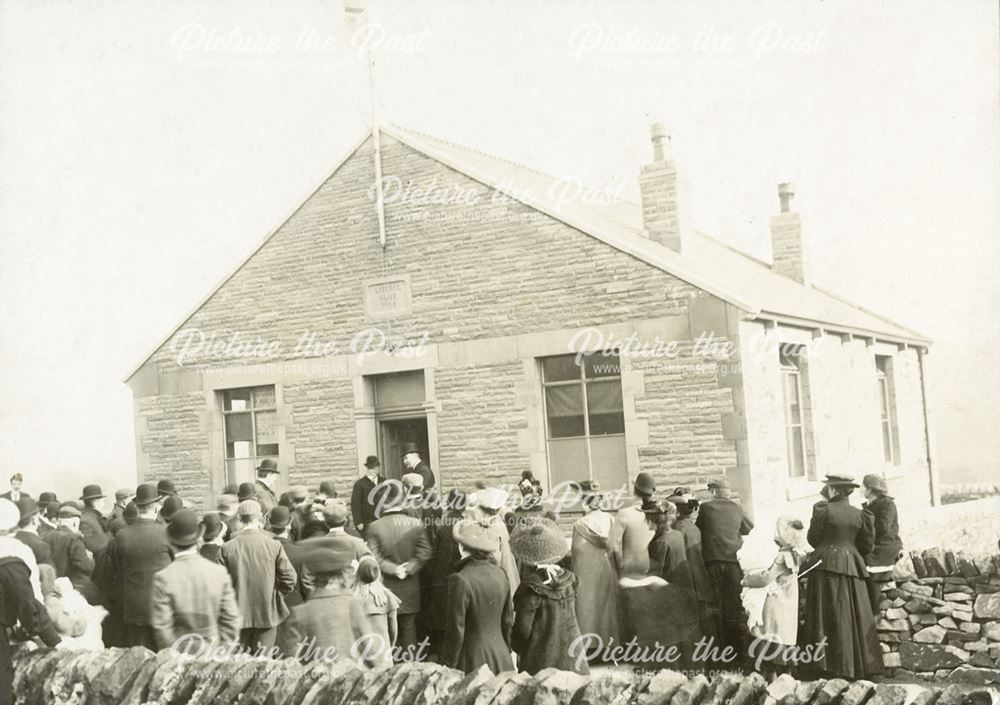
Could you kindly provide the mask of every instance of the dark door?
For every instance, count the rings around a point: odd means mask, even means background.
[[[381,459],[386,479],[400,479],[405,472],[402,463],[400,453],[403,446],[409,443],[416,443],[420,451],[422,459],[429,464],[429,447],[426,417],[384,420],[379,421],[380,448],[382,455]]]

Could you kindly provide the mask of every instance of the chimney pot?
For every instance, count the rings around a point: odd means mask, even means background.
[[[654,161],[664,161],[669,150],[669,135],[663,124],[659,123],[654,123],[651,127],[651,139],[653,144],[654,154]],[[666,148],[663,144],[666,139]]]
[[[780,212],[784,213],[791,212],[791,202],[795,194],[795,188],[793,183],[787,182],[778,184],[778,193],[780,201]]]

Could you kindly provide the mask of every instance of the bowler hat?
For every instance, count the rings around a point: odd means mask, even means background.
[[[204,532],[203,536],[206,541],[210,541],[216,538],[222,530],[223,523],[218,514],[213,512],[209,512],[204,515],[201,522],[204,528]]]
[[[380,462],[377,456],[373,455],[368,455],[364,463],[365,467],[370,469],[380,467]]]
[[[256,491],[253,483],[247,482],[239,484],[237,497],[240,502],[250,499],[253,499],[256,495]]]
[[[16,527],[20,519],[20,513],[15,503],[5,498],[0,498],[0,531],[5,532],[10,531]]]
[[[460,544],[470,550],[491,553],[499,549],[499,544],[486,531],[479,523],[468,520],[461,520],[455,523],[453,530],[453,537]]]
[[[335,482],[327,480],[329,481],[322,481],[319,486],[319,493],[327,496],[328,497],[336,497],[337,495],[336,486]]]
[[[174,483],[171,480],[159,480],[157,484],[157,491],[162,496],[168,496],[177,494]]]
[[[273,459],[268,458],[261,461],[256,470],[258,474],[278,474],[279,472],[277,464]]]
[[[354,556],[351,552],[340,550],[334,550],[317,548],[309,551],[303,561],[305,566],[312,575],[327,576],[347,570],[351,567]]]
[[[548,519],[539,519],[536,523],[519,527],[512,534],[510,540],[511,549],[517,559],[526,565],[554,564],[559,562],[569,551],[565,536],[556,523]]]
[[[278,505],[274,507],[270,512],[268,516],[269,525],[272,530],[276,529],[280,531],[287,527],[291,520],[289,509],[287,507]]]
[[[832,486],[845,486],[855,488],[859,487],[859,486],[852,476],[844,474],[827,474],[824,480],[824,484]]]
[[[100,486],[98,485],[86,485],[83,489],[80,499],[83,500],[96,499],[105,497]]]
[[[183,509],[183,500],[179,497],[175,495],[170,495],[165,498],[163,505],[161,509],[161,514],[168,523],[172,522],[173,518],[179,511]]]
[[[38,503],[41,505],[46,505],[51,502],[56,502],[58,501],[56,493],[50,491],[46,491],[39,494]]]
[[[656,490],[655,482],[652,476],[648,473],[644,472],[640,472],[636,477],[634,484],[634,491],[638,494],[648,496],[652,496]]]
[[[65,502],[60,505],[58,513],[58,518],[79,518],[81,514],[79,507],[73,502]]]
[[[342,526],[346,521],[348,513],[347,506],[340,500],[327,501],[323,508],[323,514],[325,523],[330,527]]]
[[[140,507],[155,503],[160,500],[160,496],[155,485],[149,483],[145,483],[138,486],[135,494],[134,503]]]
[[[707,483],[707,487],[710,489],[731,489],[731,486],[728,480],[724,477],[718,477],[714,478]]]
[[[420,453],[419,446],[415,443],[410,442],[403,445],[401,449],[401,456],[404,456],[410,453]]]
[[[868,489],[884,494],[888,494],[888,488],[885,480],[882,476],[874,474],[869,474],[864,476],[862,483]]]
[[[20,520],[23,521],[32,516],[38,512],[38,506],[36,502],[33,498],[26,496],[22,496],[16,504],[20,513]]]
[[[179,509],[174,514],[167,527],[166,531],[169,541],[177,547],[186,547],[194,545],[202,534],[202,527],[197,516],[192,510],[184,509]]]

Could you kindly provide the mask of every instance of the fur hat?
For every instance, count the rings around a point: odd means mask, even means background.
[[[558,563],[569,551],[565,536],[556,523],[547,519],[539,519],[536,523],[516,528],[510,539],[511,549],[517,559],[528,565],[551,564]]]

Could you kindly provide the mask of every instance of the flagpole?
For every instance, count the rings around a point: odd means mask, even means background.
[[[375,206],[378,224],[379,245],[384,250],[387,244],[386,239],[383,186],[379,122],[377,117],[375,91],[375,66],[371,48],[371,43],[365,36],[370,106],[370,116],[372,127],[372,143],[375,180],[375,189],[376,201]],[[365,23],[369,22],[368,3],[363,1],[363,14]]]

